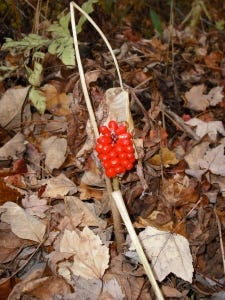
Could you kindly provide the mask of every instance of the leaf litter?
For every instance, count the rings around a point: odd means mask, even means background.
[[[198,32],[198,39],[186,30],[174,29],[174,46],[180,54],[175,56],[177,67],[172,66],[168,53],[172,55],[167,37],[169,28],[165,28],[163,39],[159,39],[157,35],[147,40],[127,29],[117,34],[112,42],[122,71],[122,77],[131,97],[130,105],[133,122],[133,136],[137,146],[138,163],[134,169],[120,178],[121,187],[129,212],[164,294],[168,298],[186,299],[208,297],[224,292],[224,259],[223,255],[225,224],[225,204],[224,113],[224,75],[219,63],[224,58],[213,43],[209,46],[204,40],[219,39],[220,34],[216,31],[212,33]],[[79,75],[76,68],[68,68],[67,74],[61,65],[54,64],[59,73],[65,72],[65,76],[52,80],[44,73],[45,78],[41,90],[46,102],[46,111],[41,115],[27,99],[29,85],[8,87],[5,81],[0,104],[0,174],[1,203],[0,210],[1,262],[3,266],[0,283],[8,282],[8,278],[16,278],[5,288],[9,300],[26,296],[41,299],[54,299],[61,296],[66,300],[76,299],[114,299],[154,299],[154,294],[146,279],[144,271],[135,254],[124,255],[116,252],[116,242],[113,235],[109,198],[107,194],[101,167],[93,150],[94,142],[80,85]],[[86,78],[99,125],[106,121],[112,111],[104,93],[117,84],[110,58],[106,50],[93,46],[92,51],[98,61],[93,60],[93,55],[84,59]],[[20,159],[24,159],[25,169],[14,167]],[[74,64],[73,60],[67,61],[65,52],[60,58],[62,62]],[[57,50],[52,43],[50,50],[54,54]],[[190,45],[195,47],[195,56],[190,51]],[[51,61],[46,54],[44,64]],[[70,43],[65,50],[72,51]],[[64,31],[69,32],[64,25]],[[125,247],[128,252],[128,242]]]

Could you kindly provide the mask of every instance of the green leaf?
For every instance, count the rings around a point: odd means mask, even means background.
[[[28,74],[28,80],[30,84],[37,87],[38,86],[40,86],[41,82],[41,76],[43,69],[42,65],[40,63],[36,62],[34,64],[34,70],[30,69],[29,67],[25,66]]]
[[[58,22],[54,22],[53,24],[48,27],[47,31],[53,32],[52,33],[55,38],[59,37],[63,37],[68,36],[70,37],[70,32],[68,28],[70,19],[70,15],[69,13],[66,15],[61,17]]]
[[[34,49],[40,49],[40,48],[48,45],[49,44],[49,40],[42,37],[36,34],[29,34],[29,35],[25,37],[21,40],[19,41],[15,41],[10,38],[6,38],[6,42],[2,45],[2,50],[15,50],[20,52],[21,51]]]
[[[70,67],[74,67],[75,65],[75,58],[73,45],[70,46],[66,47],[65,47],[63,52],[62,53],[59,58],[60,58],[65,65],[69,68]]]
[[[68,30],[68,28],[70,20],[70,13],[69,13],[66,15],[61,17],[59,21],[59,23],[63,29],[64,28],[67,32]]]
[[[163,32],[162,24],[159,16],[153,9],[150,9],[150,16],[154,27],[157,32],[162,36]]]
[[[98,2],[98,0],[89,0],[85,2],[81,7],[87,14],[89,14],[94,11],[93,4]],[[82,15],[80,18],[78,23],[76,27],[77,31],[77,34],[81,32],[82,31],[82,27],[84,23],[86,20],[86,18]]]
[[[45,112],[46,106],[46,98],[42,95],[41,91],[37,89],[34,87],[32,87],[29,93],[29,95],[30,99],[37,110],[42,114]]]
[[[225,26],[225,20],[219,20],[215,22],[216,29],[220,31],[224,30]]]
[[[63,44],[61,40],[61,44],[59,39],[55,39],[57,40],[53,40],[49,46],[48,48],[48,52],[51,54],[55,55],[60,56],[64,50],[64,42]]]

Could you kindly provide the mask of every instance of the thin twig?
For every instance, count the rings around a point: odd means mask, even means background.
[[[177,125],[190,137],[197,141],[201,140],[200,139],[199,136],[195,134],[195,133],[189,126],[184,123],[183,119],[169,109],[164,106],[162,106],[162,110],[165,114],[167,117],[171,117],[171,121],[175,123],[175,125]]]

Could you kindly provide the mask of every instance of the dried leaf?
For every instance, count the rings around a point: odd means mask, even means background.
[[[208,94],[203,94],[205,90],[205,86],[206,85],[202,84],[201,85],[193,86],[189,91],[185,93],[185,97],[187,101],[187,107],[196,111],[203,111],[209,106],[215,106],[223,100],[224,96],[222,92],[223,91],[223,87],[219,86],[215,87],[210,90]]]
[[[87,279],[101,279],[105,271],[108,267],[109,259],[109,250],[106,246],[102,245],[100,238],[93,233],[88,227],[85,227],[82,232],[76,233],[78,232],[65,230],[64,234],[60,243],[60,252],[65,252],[73,254],[73,263],[70,264],[69,268],[69,272],[77,276],[80,276]]]
[[[177,276],[191,283],[194,269],[192,263],[192,257],[189,246],[188,240],[184,237],[178,234],[171,234],[171,232],[161,231],[152,227],[148,227],[138,235],[142,243],[144,248],[149,259],[151,260],[154,271],[157,277],[160,282],[169,274],[172,272]],[[131,246],[130,250],[134,250],[133,246]]]
[[[168,167],[170,165],[174,165],[178,163],[179,162],[176,158],[176,157],[175,153],[171,151],[166,147],[162,147],[161,149],[161,153],[159,154],[154,155],[149,161],[152,165],[156,165],[158,166],[162,165],[166,167]]]
[[[63,278],[55,276],[51,276],[47,277],[44,277],[29,281],[24,285],[22,290],[22,294],[25,294],[33,298],[41,300],[50,300],[54,299],[57,295],[60,295],[61,297],[65,296],[70,293],[72,289],[69,285]]]
[[[42,222],[26,213],[22,208],[15,203],[11,202],[6,202],[5,204],[0,207],[1,217],[2,222],[5,222],[11,225],[12,232],[19,237],[23,239],[26,239],[34,241],[39,243],[42,242],[45,233],[46,227],[46,225]]]
[[[46,185],[45,189],[42,195],[42,197],[53,198],[59,199],[63,199],[64,196],[74,194],[77,192],[77,188],[75,184],[69,179],[64,175],[66,174],[61,173],[61,174],[56,177],[55,177],[41,181],[43,185]]]
[[[6,184],[6,182],[0,179],[0,203],[1,205],[8,201],[16,202],[17,201],[21,198],[21,195],[17,190],[10,187]]]
[[[207,97],[209,102],[211,106],[215,106],[223,100],[224,96],[222,92],[223,92],[223,86],[219,86],[212,88],[208,94]]]
[[[217,137],[217,133],[219,133],[224,136],[225,136],[225,132],[223,124],[221,121],[217,121],[205,122],[197,118],[193,118],[191,119],[185,123],[191,126],[196,126],[196,134],[201,138],[207,134],[212,139],[210,140],[215,141]]]
[[[129,107],[129,96],[127,91],[123,90],[120,89],[122,88],[112,88],[107,90],[105,94],[106,96],[106,102],[108,109],[109,114],[108,115],[106,123],[111,120],[115,120],[118,122],[127,122],[129,129],[132,130],[133,128],[133,121],[131,115],[131,113]]]
[[[187,101],[187,107],[196,111],[202,111],[206,109],[209,104],[208,101],[207,95],[203,94],[203,93],[205,90],[205,86],[204,84],[200,84],[202,85],[193,86],[189,91],[185,93],[185,97]]]
[[[2,223],[1,226],[0,235],[0,262],[2,263],[6,263],[14,259],[16,255],[20,252],[22,247],[26,244],[26,241],[18,237],[13,233],[12,232],[9,225],[5,223]],[[1,227],[3,227],[2,225],[5,224],[4,228]]]
[[[21,111],[25,100],[29,89],[30,87],[28,86],[24,88],[12,88],[7,90],[4,94],[0,101],[0,125],[5,128],[10,129],[20,128],[21,120]],[[28,117],[26,118],[30,118],[30,116]]]
[[[26,143],[24,135],[20,133],[17,133],[13,138],[2,147],[0,149],[0,159],[4,159],[13,158],[15,159],[19,157],[19,155],[25,151],[25,145]]]
[[[65,158],[67,147],[67,140],[63,138],[59,138],[55,136],[53,136],[49,138],[42,141],[42,150],[45,154],[46,155],[45,162],[46,167],[51,171],[54,169],[58,169],[63,163],[65,161],[66,157]]]
[[[204,157],[204,158],[199,160],[199,166],[206,171],[208,170],[212,172],[213,174],[218,175],[225,176],[225,160],[224,149],[224,145],[220,145],[213,149],[209,149],[206,153]]]
[[[39,218],[43,218],[46,216],[44,212],[50,207],[47,204],[47,200],[45,199],[40,199],[36,194],[32,194],[30,195],[26,195],[22,200],[22,204],[25,209],[25,212],[29,214],[29,215],[38,216]]]
[[[54,115],[59,116],[65,116],[71,113],[69,105],[71,101],[71,97],[65,93],[59,93],[54,85],[50,84],[47,84],[41,89],[46,99],[46,109]]]
[[[77,197],[70,196],[66,196],[68,197],[65,197],[65,203],[70,217],[74,226],[79,226],[77,225],[84,226],[90,226],[97,227],[106,228],[107,223],[96,215],[96,214],[92,212],[88,206]],[[79,223],[76,222],[78,221]]]

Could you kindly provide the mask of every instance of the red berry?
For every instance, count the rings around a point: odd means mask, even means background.
[[[122,160],[126,158],[127,156],[125,152],[121,152],[120,154],[119,152],[119,158]]]
[[[123,146],[119,144],[115,144],[115,147],[114,148],[118,154],[124,151]]]
[[[107,136],[100,136],[97,140],[98,143],[104,145],[109,145],[111,142],[111,138]]]
[[[109,122],[108,125],[109,129],[113,130],[114,132],[118,127],[118,123],[115,121],[113,120]]]
[[[102,164],[105,169],[107,169],[111,167],[111,164],[109,160],[105,160],[107,161],[102,161]]]
[[[108,133],[110,133],[110,132],[107,126],[101,125],[99,128],[100,133],[102,133],[104,135]]]
[[[101,153],[102,152],[103,153],[107,153],[111,150],[112,146],[110,145],[103,145]]]
[[[103,149],[104,146],[101,144],[96,144],[95,149],[98,153],[101,153]]]
[[[115,148],[111,148],[113,149],[108,153],[108,157],[111,158],[113,158],[117,156],[117,154],[118,154],[116,149]]]
[[[121,165],[125,167],[126,169],[127,167],[127,165],[130,164],[129,160],[125,159],[123,160],[121,160]]]
[[[128,146],[128,145],[132,145],[132,140],[130,139],[118,139],[117,143],[121,145]]]
[[[118,175],[119,174],[124,173],[126,170],[123,166],[119,165],[116,167],[115,168],[115,169]]]
[[[120,162],[119,158],[115,157],[116,158],[112,158],[110,161],[111,166],[114,167],[120,164],[118,163]]]
[[[128,163],[126,167],[127,170],[131,170],[133,167],[133,163]]]
[[[107,155],[108,154],[102,153],[98,155],[99,159],[103,162],[109,160],[109,156]]]
[[[124,151],[127,153],[133,153],[134,151],[134,149],[132,145],[126,145],[128,146],[124,147]]]
[[[127,127],[125,125],[121,124],[120,124],[116,130],[116,134],[118,135],[123,134],[127,132]]]
[[[127,159],[130,159],[128,160],[133,162],[135,159],[134,153],[127,153],[126,155]]]
[[[131,134],[128,132],[121,134],[118,136],[118,139],[129,139],[130,141],[131,137]]]
[[[116,170],[114,169],[116,168],[108,168],[105,170],[106,176],[107,176],[111,178],[116,176],[117,174]]]

